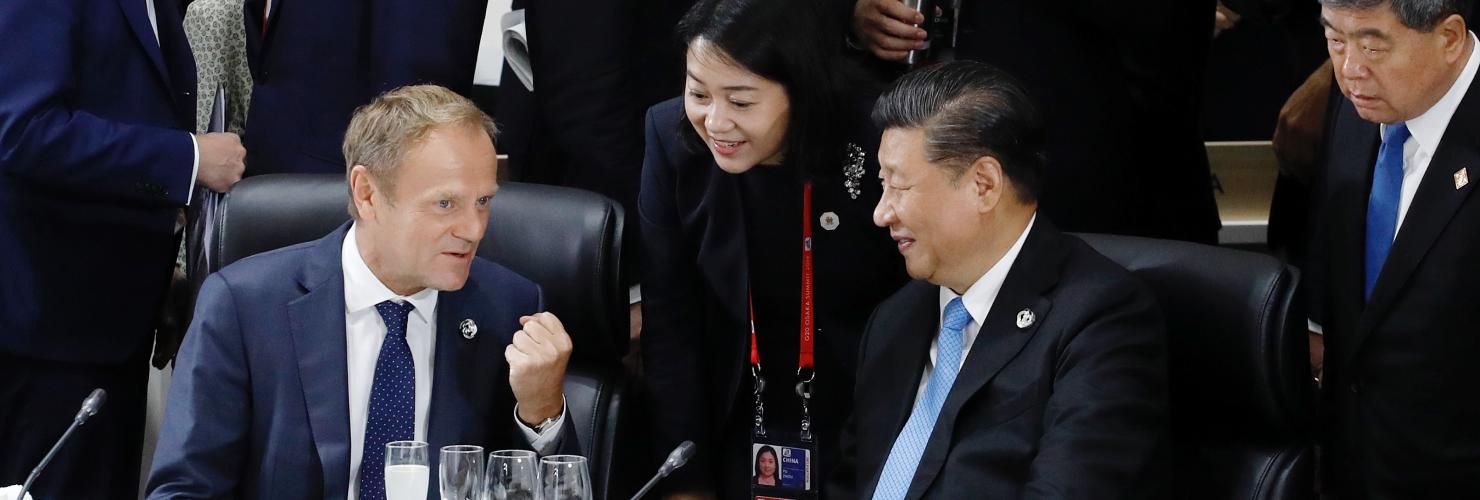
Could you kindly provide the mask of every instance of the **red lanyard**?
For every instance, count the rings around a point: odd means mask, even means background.
[[[812,185],[809,181],[804,187],[802,226],[803,224],[801,287],[800,344],[798,360],[798,371],[814,369],[814,321],[812,231],[811,223],[812,201]],[[757,344],[753,299],[748,292],[750,324],[750,362],[753,368],[760,368],[760,359]]]

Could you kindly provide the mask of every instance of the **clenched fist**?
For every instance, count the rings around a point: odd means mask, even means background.
[[[563,409],[563,378],[572,348],[572,342],[563,325],[556,316],[547,311],[533,315],[521,317],[520,322],[523,328],[515,333],[513,341],[506,349],[505,355],[510,368],[509,381],[513,393],[518,403],[518,418],[527,424],[536,425],[548,418],[558,417]]]

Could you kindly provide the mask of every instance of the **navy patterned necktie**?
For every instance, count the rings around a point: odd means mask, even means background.
[[[408,317],[414,306],[408,302],[399,303],[388,300],[375,305],[385,324],[387,332],[378,355],[371,391],[359,475],[359,499],[364,500],[385,500],[384,467],[385,445],[391,441],[414,440],[415,410],[415,379],[414,362],[406,338]]]

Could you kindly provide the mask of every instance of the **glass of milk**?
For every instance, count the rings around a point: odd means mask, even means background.
[[[429,478],[428,444],[419,441],[394,441],[386,444],[384,481],[387,500],[425,500],[428,492]]]

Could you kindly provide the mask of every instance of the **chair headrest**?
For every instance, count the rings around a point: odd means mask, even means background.
[[[1155,292],[1167,321],[1173,422],[1177,429],[1195,429],[1193,434],[1214,438],[1273,439],[1298,435],[1307,429],[1312,413],[1313,398],[1304,313],[1296,307],[1297,271],[1272,257],[1251,252],[1176,241],[1097,234],[1077,235],[1107,257],[1130,270]]]
[[[619,265],[623,227],[622,207],[611,200],[593,192],[564,187],[504,182],[490,204],[489,224],[477,254],[513,270],[542,286],[548,310],[560,316],[575,342],[575,356],[600,361],[619,359],[628,347],[627,293],[621,285]],[[239,259],[265,251],[320,238],[348,220],[348,190],[341,174],[273,174],[250,177],[235,185],[222,201],[213,236],[206,249],[214,271]]]

